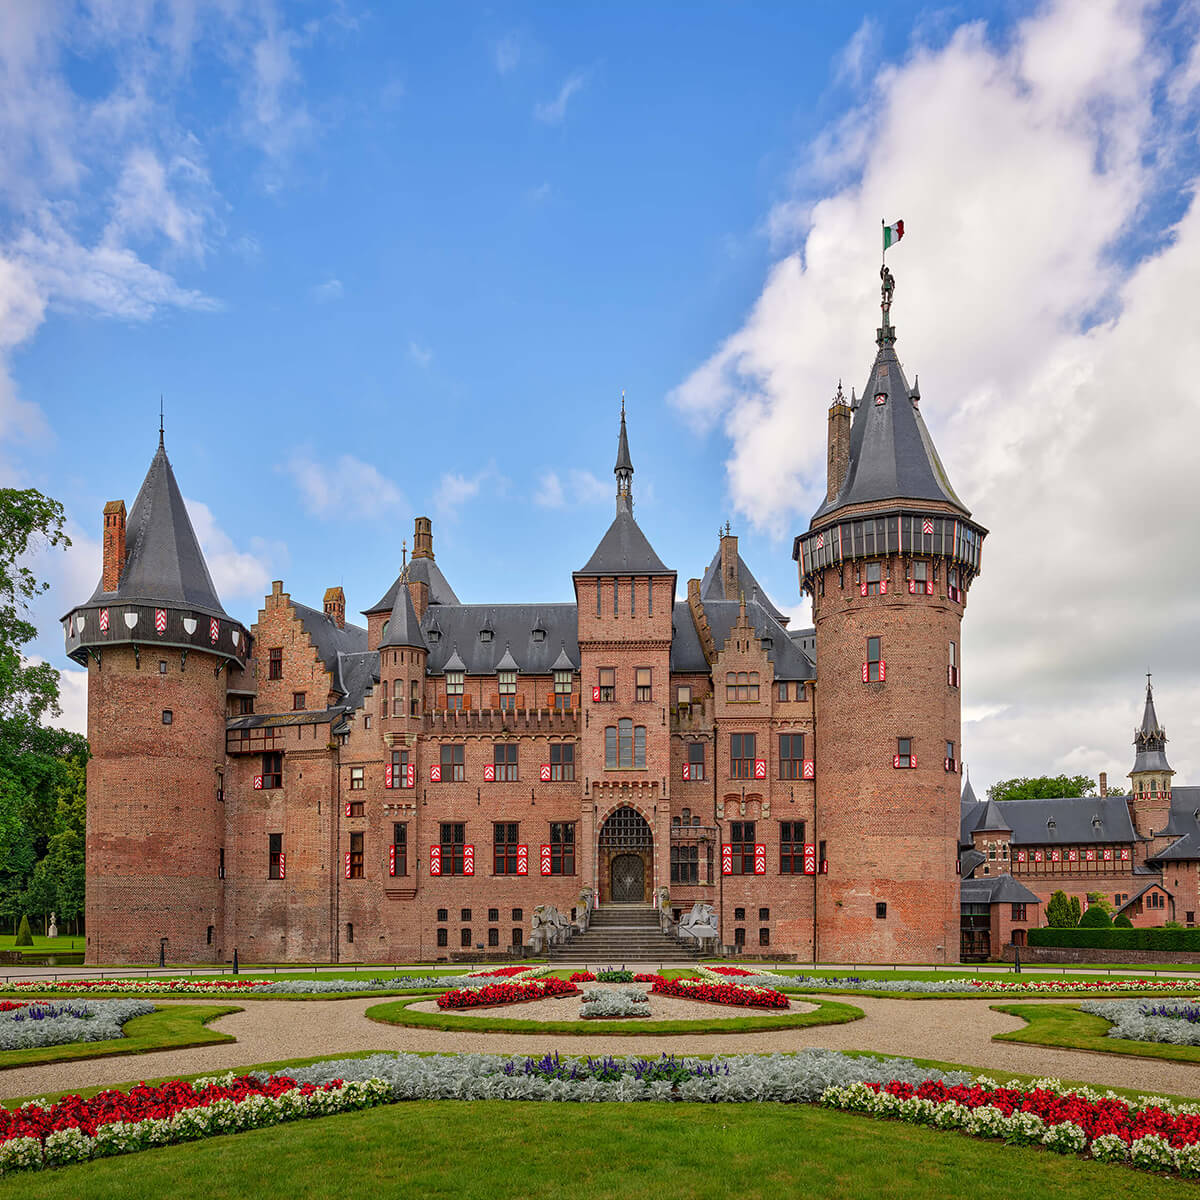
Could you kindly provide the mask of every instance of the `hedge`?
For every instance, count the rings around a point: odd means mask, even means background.
[[[1071,948],[1192,952],[1200,953],[1200,929],[1128,928],[1113,927],[1109,928],[1038,928],[1028,930],[1028,943],[1033,946]]]

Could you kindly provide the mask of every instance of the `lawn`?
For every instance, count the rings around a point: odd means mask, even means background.
[[[16,947],[14,934],[0,934],[0,951],[10,951],[17,949],[28,953],[63,952],[80,952],[86,950],[85,935],[49,937],[42,935],[33,935],[33,946]]]
[[[494,1102],[417,1102],[307,1121],[0,1180],[0,1199],[36,1196],[41,1200],[126,1200],[130,1195],[189,1198],[277,1197],[364,1200],[395,1194],[459,1200],[606,1200],[613,1196],[653,1195],[658,1200],[731,1197],[737,1200],[771,1200],[801,1192],[833,1200],[875,1200],[879,1197],[919,1196],[924,1200],[1003,1200],[1035,1190],[1040,1200],[1132,1200],[1195,1195],[1194,1184],[1070,1157],[806,1106],[758,1105],[586,1104]]]
[[[219,1017],[242,1010],[238,1006],[192,1005],[173,1005],[131,1020],[123,1026],[125,1037],[104,1041],[75,1043],[30,1049],[0,1051],[0,1070],[101,1057],[141,1054],[170,1049],[180,1049],[211,1044],[237,1041],[233,1036],[208,1029],[207,1024]]]
[[[1113,1038],[1106,1036],[1111,1022],[1068,1005],[1013,1005],[992,1005],[996,1011],[1014,1014],[1029,1023],[1023,1028],[1012,1032],[994,1035],[993,1040],[1010,1041],[1172,1061],[1200,1063],[1200,1046],[1191,1046]]]

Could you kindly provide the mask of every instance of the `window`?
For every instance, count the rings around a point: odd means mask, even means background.
[[[556,709],[561,711],[570,709],[574,673],[570,670],[555,670],[554,675],[554,705]]]
[[[932,582],[930,577],[929,564],[925,561],[918,561],[911,564],[908,590],[910,594],[932,594]]]
[[[512,921],[519,922],[523,920],[523,909],[519,908],[515,908],[512,910],[511,917]]]
[[[759,672],[728,672],[726,678],[726,702],[757,702],[759,698]]]
[[[393,692],[392,696],[393,702],[393,710],[396,715],[401,715],[403,708],[403,680],[397,679],[393,681]]]
[[[465,823],[444,822],[440,824],[441,875],[462,875],[465,837]]]
[[[437,921],[443,923],[448,921],[448,910],[444,908],[439,908],[437,911]]]
[[[734,909],[734,921],[745,921],[745,909],[740,907]]]
[[[699,846],[695,844],[687,845],[672,844],[670,852],[670,876],[672,884],[696,884],[699,880]]]
[[[1186,916],[1186,924],[1191,925],[1195,923],[1195,911],[1186,911],[1185,918]]]
[[[488,919],[489,923],[495,923],[499,921],[499,908],[488,908]]]
[[[363,728],[368,731],[371,727],[372,718],[370,713],[365,713],[363,717]]]
[[[210,925],[207,928],[207,944],[211,945],[213,941],[214,930],[214,926]]]
[[[573,781],[575,777],[575,769],[574,744],[568,743],[554,743],[550,745],[550,755],[551,777],[552,781]]]
[[[392,847],[394,859],[394,869],[392,873],[396,876],[407,876],[407,822],[395,822],[393,826],[393,832]]]
[[[164,709],[162,712],[162,723],[165,725],[171,725],[173,722],[173,710],[169,709]]]
[[[363,817],[365,814],[365,803],[362,799],[348,801],[348,810],[347,815],[350,817]]]
[[[876,919],[886,919],[887,915],[887,906],[886,902],[877,902],[875,907],[876,909]]]
[[[159,660],[158,671],[160,675],[167,675],[167,662],[164,660]]]
[[[499,930],[496,928],[489,928],[488,933],[488,947],[499,947]]]
[[[239,715],[252,715],[254,711],[254,697],[239,697]]]
[[[615,700],[615,668],[598,668],[599,701],[604,702],[611,702]]]
[[[571,822],[551,823],[551,875],[575,875],[575,823]]]
[[[460,911],[460,920],[463,922],[470,922],[472,918],[472,910],[469,908],[462,908]]]
[[[268,679],[273,680],[277,680],[282,679],[283,672],[282,653],[283,655],[282,647],[271,647],[268,652]]]
[[[692,700],[692,688],[686,685],[677,687],[676,697],[678,710],[682,713],[690,711]]]
[[[912,750],[912,738],[897,738],[897,750],[894,760],[894,767],[901,768],[908,768],[916,765],[915,756]]]
[[[361,790],[365,788],[365,768],[361,766],[351,767],[350,778],[350,786],[351,790]]]
[[[306,708],[306,692],[293,692],[292,698],[293,702],[293,711],[300,711]]]
[[[952,740],[945,743],[946,754],[945,763],[945,770],[948,772],[954,772],[957,768],[957,763],[955,757],[955,744]]]
[[[520,948],[523,944],[523,932],[521,928],[517,927],[512,929],[511,934],[511,944],[513,948]]]
[[[687,747],[689,774],[690,781],[701,781],[705,779],[705,745],[701,742],[690,742]]]
[[[465,777],[464,756],[464,747],[460,744],[443,744],[440,748],[441,782],[463,781]]]
[[[282,752],[269,752],[262,755],[262,789],[273,789],[282,787]]]
[[[411,684],[410,693],[410,715],[414,717],[419,716],[420,700],[420,689],[417,681],[413,680]]]
[[[730,777],[737,779],[752,779],[754,774],[756,734],[730,734]]]
[[[219,848],[218,869],[218,879],[225,879],[225,848]]]
[[[754,873],[755,822],[731,822],[732,873],[736,875],[745,874],[750,875]]]
[[[508,782],[517,781],[518,777],[517,752],[518,747],[515,742],[494,744],[494,773],[496,782]]]
[[[284,878],[284,862],[281,833],[270,833],[268,837],[268,878],[275,880]]]
[[[448,930],[444,928],[437,928],[437,947],[448,947]]]
[[[459,710],[463,709],[464,686],[464,671],[447,671],[445,676],[446,682],[446,705],[448,709]]]
[[[960,579],[959,567],[950,567],[947,573],[947,594],[949,599],[956,602],[961,600]]]
[[[498,682],[499,708],[506,710],[515,709],[516,699],[517,672],[513,670],[498,671]]]
[[[779,691],[777,693],[779,702],[787,702],[789,697],[788,681],[779,681],[777,686]]]
[[[804,821],[780,822],[780,874],[798,875],[804,873],[803,856],[806,826]]]
[[[652,668],[638,667],[636,671],[635,684],[636,682],[635,699],[639,702],[647,702],[652,700]]]
[[[463,927],[460,932],[460,946],[465,949],[470,949],[472,945],[472,935],[470,927]]]
[[[360,832],[350,833],[350,855],[349,878],[354,879],[360,879],[364,877],[364,834]]]
[[[493,871],[495,875],[517,875],[517,862],[519,831],[519,823],[494,823],[494,848]],[[489,915],[489,921],[498,921],[498,912],[495,916]]]
[[[745,943],[745,928],[739,927],[734,929],[734,943],[736,948],[740,949],[744,947]]]
[[[880,637],[868,637],[866,641],[867,647],[867,657],[863,667],[862,682],[884,682],[886,678],[886,666],[882,656]]]
[[[766,907],[760,907],[759,912],[759,920],[762,922],[769,921],[770,917],[770,910]]]
[[[634,726],[630,718],[621,718],[616,726],[608,726],[605,731],[605,764],[607,769],[624,768],[645,768],[646,726]]]
[[[799,779],[803,777],[804,743],[804,733],[793,733],[779,735],[779,753],[780,757],[779,774],[779,779]]]
[[[1027,921],[1027,905],[1024,903],[1013,903],[1011,906],[1011,919],[1014,921]]]
[[[407,781],[409,757],[409,753],[406,749],[402,751],[394,750],[391,753],[392,777],[392,787],[398,788],[407,786]]]
[[[770,945],[770,933],[769,928],[759,928],[759,947],[766,947]]]
[[[354,941],[354,927],[352,923],[347,923],[346,926],[346,935],[345,933],[346,942],[352,944]]]
[[[865,574],[860,587],[860,595],[878,595],[886,589],[882,586],[882,571],[880,562],[872,562],[865,565]]]
[[[957,654],[957,644],[953,641],[949,641],[948,664],[948,684],[952,687],[959,687],[959,668]]]

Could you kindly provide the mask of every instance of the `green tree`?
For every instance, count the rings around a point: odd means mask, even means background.
[[[15,946],[19,947],[32,946],[33,942],[32,932],[30,926],[27,916],[22,915],[15,939]]]
[[[1120,913],[1113,919],[1112,923],[1114,927],[1127,928],[1132,928],[1132,922],[1126,914]]]
[[[1082,907],[1079,898],[1075,896],[1070,897],[1070,919],[1071,927],[1077,927],[1080,922],[1082,914]]]
[[[1072,928],[1078,925],[1079,919],[1079,907],[1077,899],[1073,906],[1070,898],[1060,889],[1053,893],[1045,908],[1045,914],[1047,925],[1051,927],[1062,928]]]
[[[1080,922],[1080,928],[1110,928],[1113,923],[1109,914],[1100,905],[1091,905],[1082,915]]]
[[[1049,799],[1065,797],[1080,797],[1094,794],[1096,782],[1085,775],[1074,776],[1060,775],[1059,776],[1021,777],[998,781],[988,789],[988,798],[995,801],[1022,799]]]
[[[1093,908],[1100,908],[1111,918],[1114,911],[1113,905],[1108,900],[1104,893],[1092,891],[1087,893],[1087,897],[1089,910]]]

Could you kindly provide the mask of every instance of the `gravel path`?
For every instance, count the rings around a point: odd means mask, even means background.
[[[580,1054],[720,1053],[790,1051],[811,1047],[866,1050],[970,1064],[1003,1078],[1006,1071],[1041,1074],[1155,1092],[1200,1097],[1200,1076],[1195,1065],[991,1041],[992,1034],[1014,1030],[1024,1025],[1018,1018],[989,1010],[996,999],[907,1001],[864,997],[835,997],[861,1007],[866,1018],[849,1024],[742,1034],[621,1037],[483,1033],[390,1026],[367,1020],[364,1011],[381,1000],[377,997],[334,1001],[246,1001],[244,1011],[215,1020],[211,1028],[236,1036],[237,1042],[183,1050],[0,1071],[0,1093],[11,1098],[180,1074],[221,1071],[256,1063],[358,1050],[435,1050],[541,1054],[551,1050]],[[523,1018],[528,1005],[512,1011]],[[709,1014],[725,1010],[704,1005]],[[157,1003],[197,1003],[192,999]]]

